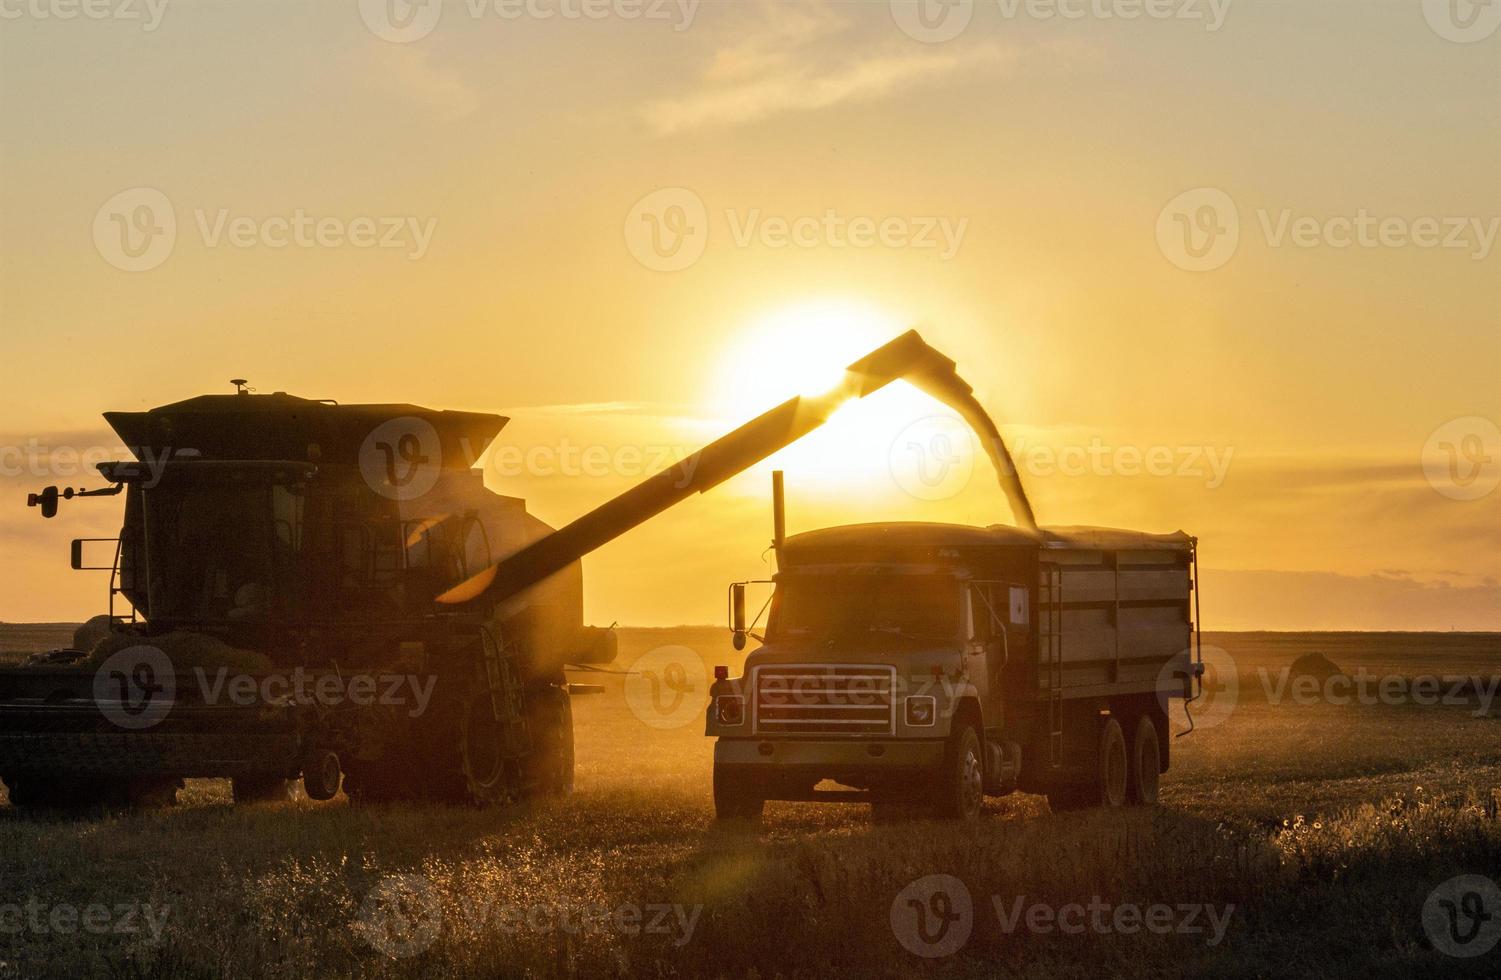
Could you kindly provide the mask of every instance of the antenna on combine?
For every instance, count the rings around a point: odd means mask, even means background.
[[[236,387],[236,394],[241,395],[246,395],[255,390],[253,388],[249,388],[247,379],[231,379],[230,383]]]

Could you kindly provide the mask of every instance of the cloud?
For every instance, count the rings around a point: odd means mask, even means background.
[[[398,45],[379,43],[373,48],[375,61],[373,67],[381,87],[407,102],[429,110],[443,121],[452,122],[468,117],[478,108],[479,98],[454,69],[434,66],[430,61],[431,49],[418,45]]]
[[[868,102],[922,85],[932,85],[966,73],[1003,68],[1012,60],[1009,52],[997,44],[951,45],[941,49],[921,47],[891,37],[870,46],[852,34],[851,23],[830,5],[765,1],[755,6],[751,25],[736,25],[737,39],[716,50],[702,78],[700,90],[684,96],[651,101],[640,109],[642,117],[660,136],[703,127],[743,125],[784,113],[815,111],[850,102]]]

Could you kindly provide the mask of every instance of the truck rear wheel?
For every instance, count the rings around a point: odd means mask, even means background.
[[[936,801],[933,808],[936,815],[944,819],[972,820],[978,817],[982,809],[984,796],[984,772],[983,749],[979,736],[974,727],[965,724],[951,736],[936,788]]]
[[[1129,769],[1128,798],[1131,803],[1143,805],[1154,805],[1158,802],[1161,768],[1161,757],[1159,737],[1156,725],[1150,716],[1144,715],[1137,720],[1133,735]]]
[[[1088,778],[1082,782],[1072,782],[1050,788],[1046,793],[1051,807],[1055,812],[1093,807],[1115,808],[1124,805],[1127,799],[1129,769],[1127,748],[1120,724],[1114,717],[1109,717],[1101,727],[1095,757],[1091,762]]]
[[[713,769],[713,795],[717,820],[725,821],[759,821],[764,813],[765,798],[754,784],[744,776],[733,774],[717,765]]]

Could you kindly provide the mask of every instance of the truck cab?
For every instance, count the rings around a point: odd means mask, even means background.
[[[765,630],[738,679],[719,668],[708,708],[707,735],[716,738],[714,780],[717,812],[726,819],[757,817],[766,800],[872,802],[878,809],[922,806],[941,816],[964,819],[978,815],[985,796],[1025,789],[1049,794],[1056,806],[1155,800],[1158,774],[1166,769],[1166,697],[1187,697],[1194,671],[1190,647],[1191,538],[1093,529],[1029,530],[925,524],[872,524],[815,531],[789,538],[780,546]],[[731,587],[736,609],[749,583]],[[742,619],[731,627],[754,636]]]

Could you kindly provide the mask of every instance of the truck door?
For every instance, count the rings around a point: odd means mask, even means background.
[[[980,698],[988,729],[997,729],[1003,725],[1004,674],[1007,663],[1020,653],[1021,637],[1014,631],[1010,622],[1014,612],[1010,602],[1012,584],[1000,581],[974,581],[969,584],[970,638],[967,655],[971,657],[970,673]]]

